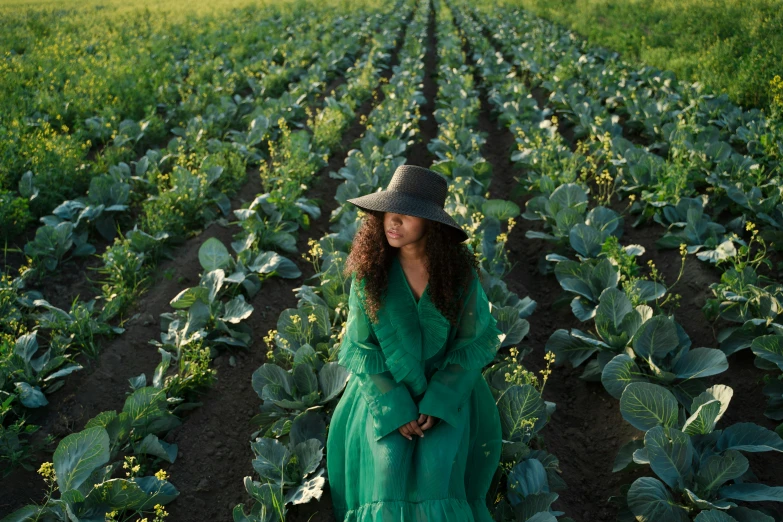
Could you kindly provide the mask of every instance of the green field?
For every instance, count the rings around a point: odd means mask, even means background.
[[[715,93],[727,93],[732,101],[747,107],[762,108],[783,118],[783,3],[778,0],[560,0],[521,0],[507,3],[521,5],[539,15],[567,26],[588,39],[591,44],[602,46],[621,52],[628,61],[639,61],[674,72],[682,80],[702,83]]]
[[[342,272],[363,213],[346,200],[385,188],[397,167],[407,163],[438,170],[450,183],[445,209],[468,234],[497,326],[505,335],[483,374],[496,401],[503,429],[503,454],[486,501],[496,522],[783,522],[783,229],[783,8],[776,2],[682,2],[423,0],[345,0],[148,2],[91,0],[79,3],[2,1],[0,9],[0,406],[0,521],[222,521],[333,520],[324,444],[332,414],[352,374],[338,363],[352,279]]]

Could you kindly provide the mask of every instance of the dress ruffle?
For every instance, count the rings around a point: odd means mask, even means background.
[[[427,500],[419,502],[398,501],[392,500],[367,503],[341,514],[335,509],[336,519],[346,522],[416,522],[420,521],[435,522],[491,522],[493,519],[490,514],[484,499],[470,501],[456,498]]]
[[[380,347],[374,344],[359,342],[354,337],[360,328],[368,333],[372,330],[370,324],[360,300],[362,295],[362,288],[354,273],[349,299],[349,317],[346,323],[346,331],[338,351],[337,363],[355,374],[378,374],[389,370],[385,361],[384,354]],[[355,323],[361,321],[361,325]]]
[[[421,352],[421,335],[419,329],[419,320],[416,308],[404,304],[399,297],[390,297],[378,313],[380,323],[375,326],[375,334],[386,358],[386,365],[397,382],[404,382],[410,386],[412,396],[418,396],[426,391],[427,381],[422,367]],[[400,290],[399,285],[390,284],[388,292],[391,294]]]
[[[404,382],[410,387],[411,395],[417,397],[424,393],[427,387],[424,364],[428,353],[436,353],[443,345],[449,334],[450,324],[429,299],[428,289],[424,293],[417,304],[411,294],[399,260],[395,257],[392,262],[387,294],[384,305],[378,313],[379,323],[374,326],[374,332],[386,358],[386,365],[397,382]]]
[[[344,339],[339,349],[337,361],[339,364],[355,374],[378,374],[389,370],[386,364],[382,350],[376,349],[367,349],[362,344],[354,342],[349,339]]]
[[[456,363],[461,365],[467,369],[479,369],[491,363],[495,358],[501,343],[500,336],[504,335],[496,326],[497,320],[491,315],[490,320],[486,327],[480,335],[469,342],[455,342],[450,348],[443,359],[437,366],[439,370],[452,363]]]
[[[419,318],[423,341],[423,358],[426,360],[434,356],[443,346],[447,340],[451,329],[451,325],[447,318],[439,311],[433,302],[429,299],[428,292],[422,295],[419,305]]]

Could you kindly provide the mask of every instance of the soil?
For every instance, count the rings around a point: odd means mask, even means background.
[[[431,140],[437,137],[437,122],[434,117],[435,103],[438,89],[436,79],[438,66],[437,49],[437,40],[434,15],[431,11],[428,26],[427,50],[424,58],[423,93],[426,101],[420,108],[419,134],[415,143],[407,150],[407,164],[415,165],[430,168],[437,157],[426,148]]]

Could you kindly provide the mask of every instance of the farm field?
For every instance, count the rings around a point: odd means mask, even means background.
[[[350,283],[341,273],[362,214],[346,199],[385,188],[397,166],[407,163],[435,169],[450,181],[446,209],[468,233],[499,328],[506,334],[496,358],[484,371],[500,412],[505,447],[487,502],[496,521],[783,522],[783,166],[783,123],[772,96],[752,107],[735,104],[742,96],[717,95],[670,72],[630,60],[512,2],[445,0],[244,2],[148,3],[86,1],[77,8],[50,2],[0,2],[0,94],[0,232],[4,245],[0,286],[0,520],[218,521],[333,520],[324,448],[331,414],[351,374],[336,362],[344,332]]]

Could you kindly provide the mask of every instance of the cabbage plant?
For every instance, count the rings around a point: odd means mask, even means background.
[[[233,518],[235,522],[275,522],[285,519],[288,504],[297,505],[320,499],[326,479],[324,475],[326,468],[323,457],[326,438],[326,425],[321,415],[313,411],[306,411],[296,416],[290,426],[286,442],[274,438],[258,437],[250,444],[255,456],[251,464],[261,479],[256,481],[250,476],[246,476],[244,480],[246,491],[256,501],[249,513],[245,513],[243,503],[234,507]]]
[[[739,506],[736,502],[783,501],[781,488],[758,483],[749,467],[749,463],[743,452],[783,452],[783,440],[778,434],[753,423],[739,423],[717,430],[716,425],[729,406],[733,391],[729,386],[715,385],[696,396],[689,406],[690,415],[683,415],[673,394],[657,384],[636,382],[628,385],[622,394],[620,405],[622,415],[633,426],[645,432],[643,441],[636,441],[631,460],[637,464],[650,466],[656,477],[642,477],[635,480],[625,495],[625,507],[638,520],[653,520],[660,522],[773,522],[774,518],[761,511]]]
[[[180,420],[169,411],[165,390],[152,387],[141,387],[128,396],[120,414],[112,410],[102,412],[87,422],[84,430],[68,435],[60,441],[53,455],[53,469],[59,498],[48,497],[44,505],[28,505],[6,517],[2,521],[31,520],[55,520],[65,522],[76,520],[104,520],[109,512],[116,511],[128,515],[151,511],[156,504],[166,505],[180,494],[169,481],[156,475],[138,476],[131,472],[129,478],[112,478],[122,462],[121,455],[127,453],[173,463],[177,454],[177,445],[164,442],[159,437],[180,424]]]
[[[684,243],[688,254],[695,253],[700,260],[714,263],[735,256],[737,251],[732,240],[725,237],[726,230],[724,226],[714,222],[704,212],[704,203],[702,198],[682,198],[674,205],[668,205],[662,208],[662,216],[656,213],[654,220],[669,229],[655,244],[662,249],[675,248]]]
[[[559,497],[557,492],[567,488],[561,476],[557,457],[542,449],[537,449],[542,443],[539,433],[546,425],[555,409],[555,404],[544,401],[538,389],[530,384],[519,384],[507,382],[505,375],[517,365],[500,363],[492,366],[486,371],[485,376],[498,405],[503,437],[502,462],[512,464],[507,475],[507,491],[495,508],[495,519],[500,520],[553,520],[564,513],[551,510],[551,506]]]
[[[263,402],[260,413],[253,418],[252,422],[260,427],[256,434],[278,437],[285,434],[291,429],[292,419],[301,412],[319,410],[339,397],[346,385],[350,373],[336,362],[324,362],[310,345],[305,344],[297,349],[291,371],[272,363],[265,363],[254,372],[252,378],[252,386]]]
[[[596,335],[577,329],[559,329],[548,339],[546,348],[556,354],[557,361],[570,361],[575,368],[597,353],[597,357],[588,363],[582,375],[584,379],[601,381],[607,391],[616,398],[620,398],[625,388],[632,382],[655,382],[667,387],[687,409],[691,405],[692,398],[706,389],[704,378],[718,374],[729,368],[725,354],[721,350],[703,347],[691,348],[691,342],[685,331],[673,318],[662,315],[654,316],[652,308],[646,305],[634,306],[625,294],[618,289],[610,288],[602,292],[595,318]]]

